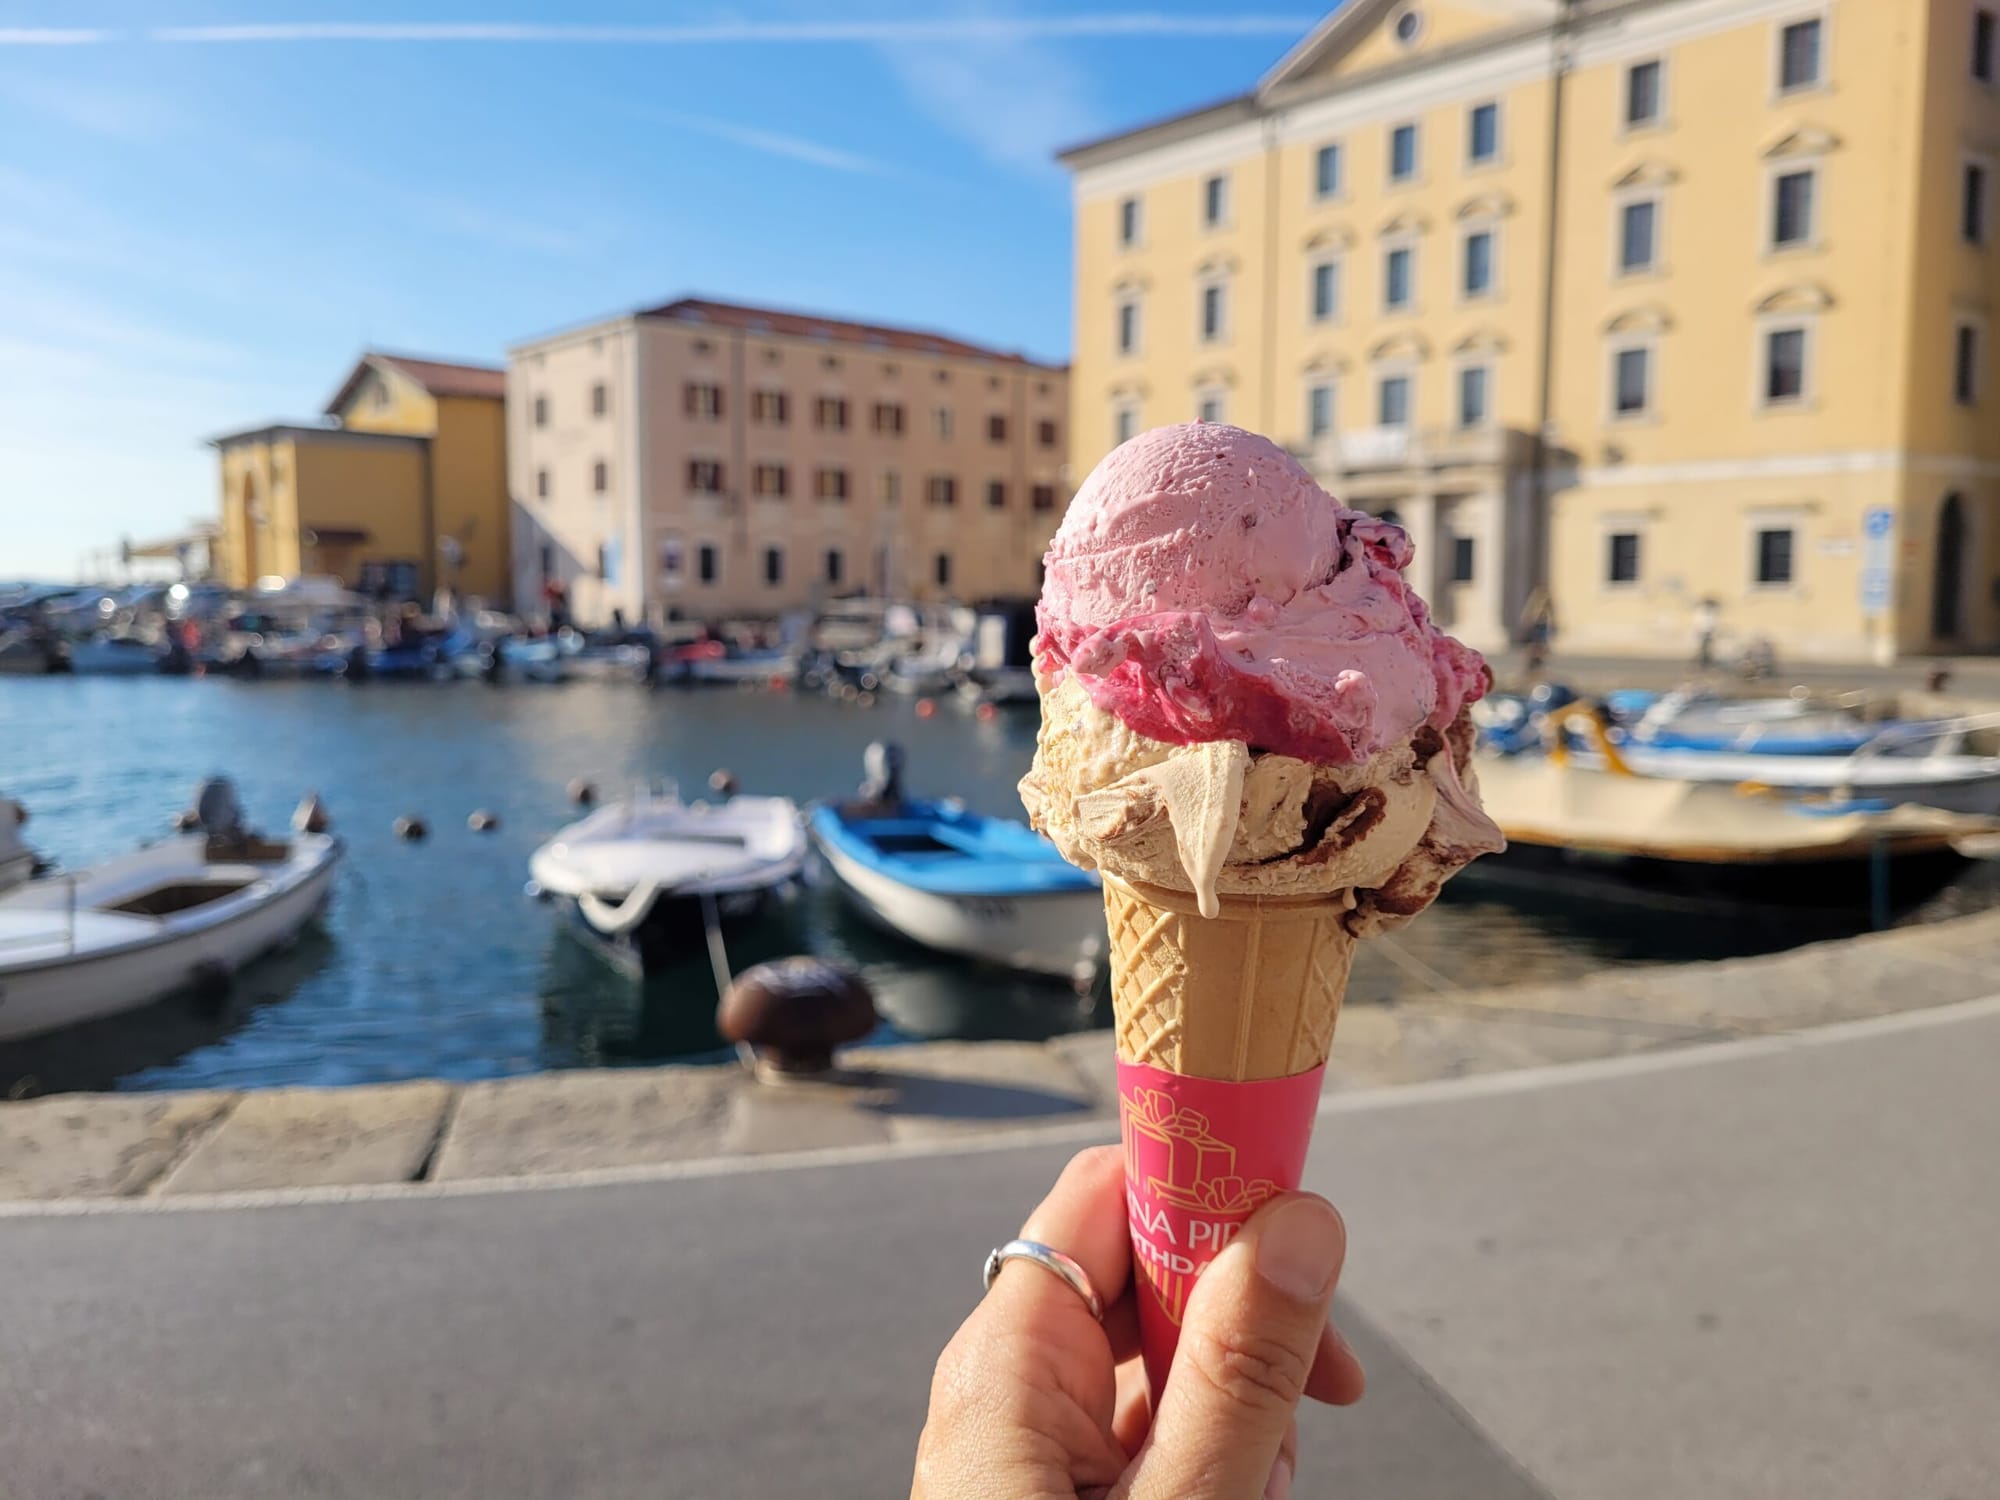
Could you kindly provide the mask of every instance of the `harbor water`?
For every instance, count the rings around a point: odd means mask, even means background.
[[[293,948],[254,964],[222,999],[176,998],[141,1012],[0,1051],[0,1087],[16,1092],[335,1084],[437,1076],[471,1079],[552,1069],[728,1058],[712,1026],[717,991],[705,951],[643,987],[606,966],[526,891],[532,849],[577,815],[565,789],[580,777],[608,796],[636,784],[672,780],[691,798],[723,766],[748,790],[811,799],[850,792],[871,739],[903,743],[912,793],[960,797],[979,811],[1019,816],[1015,785],[1033,753],[1033,709],[982,720],[951,699],[926,718],[906,699],[862,705],[767,691],[655,689],[619,682],[525,685],[0,677],[0,791],[29,807],[28,841],[63,867],[76,868],[163,834],[205,775],[230,775],[253,822],[281,830],[302,794],[318,792],[348,848],[327,919]],[[1416,993],[1565,980],[1605,967],[1739,956],[1854,931],[1856,916],[1692,912],[1641,901],[1609,904],[1467,878],[1413,928],[1361,949],[1349,1003],[1390,1003]],[[730,937],[731,964],[804,951],[849,960],[864,969],[886,1021],[876,1040],[1036,1038],[1110,1022],[1102,984],[1083,996],[1067,985],[998,973],[928,954],[862,926],[822,881]],[[1986,865],[1906,919],[1922,920],[1992,904],[1999,884]],[[399,840],[391,825],[402,816],[425,820],[428,839]],[[497,814],[496,831],[470,831],[469,814]]]

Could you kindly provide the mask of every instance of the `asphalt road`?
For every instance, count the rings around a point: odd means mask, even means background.
[[[0,1498],[16,1500],[212,1497],[877,1496],[903,1493],[932,1357],[970,1304],[983,1251],[1008,1233],[1072,1147],[1045,1143],[998,1151],[715,1174],[619,1185],[275,1207],[0,1218]],[[1655,1065],[1609,1065],[1338,1100],[1322,1122],[1308,1181],[1341,1202],[1354,1238],[1344,1318],[1375,1384],[1361,1407],[1310,1421],[1299,1494],[1403,1500],[1661,1500],[1813,1496],[1818,1500],[1984,1500],[2000,1492],[2000,1289],[1993,1246],[2000,1245],[2000,1006],[1965,1007],[1948,1022],[1820,1033],[1803,1045],[1713,1049]]]

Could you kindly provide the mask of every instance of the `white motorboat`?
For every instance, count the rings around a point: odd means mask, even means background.
[[[1857,747],[1847,754],[1778,754],[1753,751],[1688,748],[1631,742],[1611,748],[1594,729],[1588,732],[1592,750],[1572,753],[1584,764],[1613,768],[1619,763],[1642,776],[1767,788],[1785,797],[1875,802],[1891,806],[1909,803],[1982,816],[2000,816],[2000,756],[1969,753],[1969,736],[2000,729],[2000,713],[1933,722],[1898,722],[1876,727]]]
[[[133,635],[107,634],[73,644],[69,651],[70,670],[77,675],[140,675],[155,674],[161,671],[163,652],[158,643]]]
[[[326,905],[341,849],[338,839],[324,832],[298,832],[284,841],[268,841],[247,830],[226,781],[204,786],[194,829],[77,872],[33,878],[0,895],[0,1042],[17,1040],[136,1009],[180,990],[218,986],[250,960],[293,939]]]
[[[973,668],[958,683],[958,692],[965,701],[978,705],[1021,705],[1039,703],[1039,694],[1032,669],[1024,667],[1003,667],[999,668]]]
[[[717,804],[682,802],[676,795],[647,793],[611,803],[560,831],[531,856],[530,873],[538,892],[561,900],[581,932],[621,969],[640,975],[661,971],[701,947],[705,907],[712,903],[719,918],[748,916],[772,893],[798,880],[808,848],[796,804],[784,797],[738,796]]]
[[[797,653],[786,649],[757,649],[716,656],[691,657],[685,664],[685,677],[688,681],[711,684],[748,684],[762,686],[793,683],[799,673],[800,660]]]

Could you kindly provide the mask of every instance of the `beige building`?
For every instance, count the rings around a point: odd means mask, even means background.
[[[692,298],[520,344],[509,352],[508,422],[517,596],[526,605],[559,580],[579,621],[599,624],[618,608],[626,618],[767,616],[836,595],[972,600],[1034,594],[1041,556],[1070,496],[1066,478],[1068,397],[1066,369],[929,333]]]
[[[1072,452],[1080,474],[1130,430],[1209,414],[1262,430],[1295,448],[1343,499],[1400,518],[1419,547],[1420,585],[1452,628],[1484,647],[1513,635],[1534,586],[1551,588],[1563,651],[1685,655],[1711,600],[1727,647],[1767,637],[1784,658],[1854,658],[2000,646],[2000,440],[1989,354],[2000,143],[2000,4],[1944,0],[1348,0],[1241,98],[1070,151],[1076,214]]]

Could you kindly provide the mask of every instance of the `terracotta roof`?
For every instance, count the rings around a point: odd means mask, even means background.
[[[929,331],[866,323],[803,312],[696,298],[684,298],[638,312],[640,318],[655,318],[779,336],[807,338],[909,352],[1012,363],[1053,370],[1065,368],[1031,360],[1019,353],[976,344]]]
[[[331,415],[344,408],[372,365],[380,365],[394,370],[415,382],[434,397],[460,397],[504,399],[506,375],[505,368],[445,361],[368,350],[363,354],[325,409]]]

